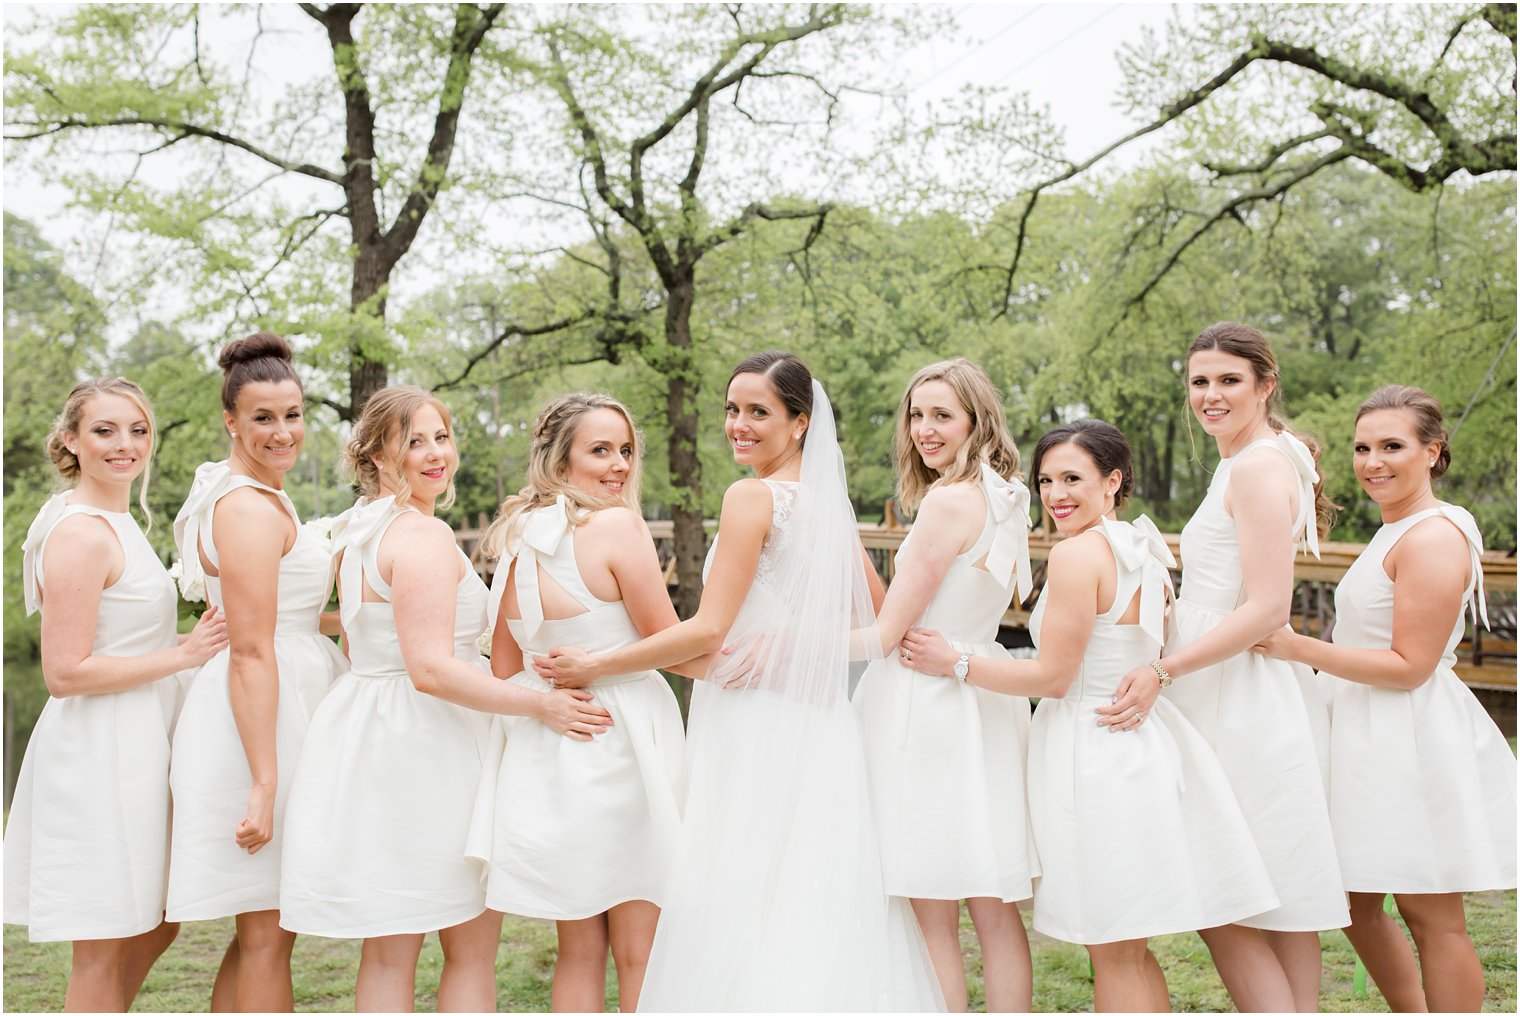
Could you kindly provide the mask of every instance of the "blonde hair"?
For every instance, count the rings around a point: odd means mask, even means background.
[[[56,418],[45,442],[46,453],[60,477],[71,484],[76,483],[81,475],[80,463],[76,454],[68,449],[65,442],[65,435],[77,436],[83,410],[88,401],[99,395],[116,395],[127,399],[135,405],[147,421],[149,433],[149,448],[139,490],[139,505],[146,519],[147,529],[151,530],[152,520],[147,498],[150,480],[152,458],[156,447],[157,427],[151,405],[145,393],[136,382],[117,376],[83,381],[75,385],[66,398],[63,409]]]
[[[929,489],[940,483],[950,484],[976,478],[984,461],[1003,478],[1014,478],[1019,472],[1019,452],[1007,426],[999,393],[981,366],[962,356],[928,365],[914,374],[906,386],[896,415],[894,457],[897,470],[897,506],[906,514],[913,515]],[[955,461],[943,474],[937,474],[924,463],[910,436],[909,421],[912,394],[921,384],[937,380],[948,383],[972,421],[971,433],[957,453]]]
[[[342,453],[342,464],[353,473],[361,494],[372,498],[381,496],[385,480],[396,486],[397,503],[408,501],[411,494],[410,485],[399,471],[384,476],[376,457],[387,456],[395,467],[404,456],[414,417],[418,410],[429,405],[437,409],[451,440],[454,434],[451,415],[445,405],[431,392],[414,385],[396,385],[380,389],[369,398]],[[445,509],[452,505],[456,493],[452,479],[437,507]]]
[[[1264,407],[1266,422],[1275,433],[1287,432],[1302,441],[1311,453],[1317,473],[1313,488],[1316,526],[1319,536],[1325,536],[1333,526],[1340,508],[1324,492],[1324,476],[1319,467],[1321,448],[1316,438],[1290,427],[1286,418],[1278,362],[1267,338],[1257,329],[1236,322],[1222,321],[1209,326],[1198,334],[1188,348],[1184,364],[1184,383],[1188,385],[1187,372],[1191,358],[1196,352],[1214,350],[1246,360],[1256,378],[1258,388],[1270,380],[1274,386],[1265,401]]]
[[[576,392],[555,397],[545,406],[534,423],[525,485],[518,493],[504,499],[482,542],[480,553],[484,559],[500,558],[507,549],[519,520],[525,513],[552,504],[562,493],[572,507],[572,524],[579,525],[593,511],[609,507],[627,507],[635,511],[641,510],[639,489],[642,463],[642,444],[640,434],[626,406],[608,395]],[[577,488],[567,478],[571,448],[583,418],[598,409],[610,409],[622,416],[629,428],[632,446],[632,461],[622,490],[617,497],[596,497]]]

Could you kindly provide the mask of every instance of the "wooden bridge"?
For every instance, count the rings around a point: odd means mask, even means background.
[[[1489,692],[1516,693],[1517,558],[1501,551],[1486,551],[1482,560],[1491,631],[1474,630],[1472,624],[1458,649],[1457,674],[1471,687]],[[1295,565],[1296,590],[1293,624],[1300,632],[1323,636],[1334,621],[1333,589],[1366,544],[1323,541],[1319,560],[1301,554]],[[894,568],[894,556],[909,528],[901,524],[859,524],[860,538],[883,577],[890,583]],[[666,584],[673,586],[676,580],[672,549],[673,525],[670,520],[652,520],[648,524],[665,568]],[[1029,537],[1036,592],[1043,584],[1045,563],[1056,540],[1055,535],[1036,528]],[[459,543],[488,581],[494,563],[478,561],[475,552],[489,520],[482,515],[475,526],[456,531]],[[1027,628],[1030,610],[1011,604],[1002,621],[1006,633],[1018,639]],[[1168,544],[1181,565],[1179,534],[1164,534]],[[716,521],[707,522],[708,531],[715,531]]]

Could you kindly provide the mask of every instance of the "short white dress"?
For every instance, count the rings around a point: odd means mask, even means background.
[[[1104,520],[1097,530],[1108,541],[1116,561],[1117,585],[1112,607],[1096,619],[1078,674],[1065,697],[1041,699],[1030,727],[1029,806],[1043,871],[1035,892],[1034,929],[1073,944],[1100,944],[1217,927],[1275,908],[1279,904],[1248,827],[1213,750],[1169,700],[1159,697],[1140,727],[1117,734],[1097,725],[1096,707],[1108,704],[1128,671],[1160,657],[1172,555],[1152,522],[1142,515],[1134,524]],[[1046,605],[1043,596],[1031,616],[1030,631],[1038,647]],[[1139,590],[1140,623],[1117,624]]]
[[[1433,675],[1409,691],[1334,679],[1334,718],[1331,741],[1331,814],[1346,887],[1353,892],[1443,893],[1509,889],[1516,887],[1516,761],[1500,730],[1453,669],[1467,618],[1459,616]],[[1394,586],[1382,566],[1387,553],[1412,527],[1439,515],[1458,527],[1469,542],[1472,577],[1464,597],[1476,623],[1487,623],[1482,584],[1481,539],[1475,520],[1464,508],[1443,504],[1381,527],[1338,585],[1333,643],[1359,648],[1388,649],[1393,637]]]
[[[273,840],[253,855],[236,845],[235,830],[246,814],[251,775],[232,710],[228,684],[229,651],[224,649],[201,667],[187,696],[174,735],[171,783],[174,804],[173,841],[168,890],[168,920],[206,920],[278,908],[284,810],[296,764],[313,713],[335,677],[347,669],[347,662],[332,641],[319,632],[320,616],[333,585],[332,559],[323,541],[302,526],[287,495],[247,476],[230,474],[226,461],[202,464],[174,527],[185,582],[204,578],[208,604],[223,606],[220,578],[203,572],[198,546],[217,569],[221,556],[212,533],[215,503],[232,491],[246,485],[275,494],[296,525],[298,537],[279,564],[277,618],[273,643],[279,682],[276,743],[278,769]]]
[[[1236,923],[1273,931],[1317,931],[1347,926],[1349,915],[1330,821],[1312,716],[1300,683],[1302,667],[1248,651],[1179,678],[1161,694],[1174,704],[1215,750],[1259,849],[1281,906]],[[1183,580],[1166,654],[1170,655],[1209,632],[1244,600],[1244,589],[1238,540],[1233,519],[1225,509],[1225,496],[1233,466],[1248,454],[1284,454],[1299,476],[1299,515],[1294,526],[1314,547],[1313,459],[1305,445],[1288,433],[1250,444],[1235,456],[1221,459],[1204,501],[1181,532]]]
[[[1025,773],[1031,707],[1028,698],[1003,695],[908,669],[894,651],[865,670],[853,700],[861,725],[882,858],[884,884],[890,895],[927,899],[997,898],[1008,902],[1031,898],[1040,867],[1026,804]],[[957,650],[987,657],[1008,657],[995,635],[1016,587],[1020,603],[1030,592],[1031,576],[1028,553],[1029,491],[1018,479],[1007,480],[983,464],[980,485],[987,503],[984,527],[974,546],[956,558],[916,625],[939,631]]]
[[[353,667],[334,684],[316,711],[293,780],[286,811],[280,891],[282,928],[339,939],[422,933],[455,926],[479,916],[485,908],[483,871],[464,856],[472,807],[483,770],[490,716],[419,691],[409,678],[397,636],[391,586],[381,577],[376,559],[385,532],[406,510],[389,497],[361,501],[334,523],[334,550],[341,553],[340,608]],[[484,669],[477,642],[485,624],[486,588],[459,551],[464,573],[457,586],[453,647],[457,658]],[[386,600],[363,602],[364,583]]]
[[[169,765],[173,721],[182,690],[179,675],[170,675],[125,691],[48,699],[27,744],[11,806],[4,841],[4,923],[28,925],[31,942],[128,938],[152,930],[163,920],[170,822]],[[92,654],[131,658],[175,646],[178,595],[170,577],[131,514],[67,503],[68,491],[52,497],[39,512],[24,542],[22,582],[28,615],[42,608],[44,546],[57,525],[68,518],[87,514],[108,522],[120,543],[125,563],[121,577],[101,593]]]
[[[533,918],[577,921],[638,899],[661,904],[680,836],[677,786],[686,738],[676,698],[665,679],[655,670],[604,677],[586,688],[612,716],[613,726],[590,741],[572,740],[533,718],[497,716],[493,733],[497,752],[478,797],[473,852],[490,864],[486,901],[492,909]],[[641,639],[622,601],[600,601],[585,584],[575,560],[574,529],[563,497],[555,503],[524,514],[492,579],[491,616],[494,620],[514,559],[517,600],[525,617],[506,621],[525,658],[565,645],[601,653],[633,644]],[[543,619],[539,570],[585,609],[566,619]],[[531,668],[510,677],[512,683],[540,694],[551,689]]]

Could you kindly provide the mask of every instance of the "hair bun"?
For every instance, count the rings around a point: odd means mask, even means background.
[[[225,373],[238,364],[266,358],[276,359],[289,363],[293,357],[292,351],[286,339],[277,334],[269,332],[260,332],[242,339],[231,342],[221,350],[218,359],[219,366]]]

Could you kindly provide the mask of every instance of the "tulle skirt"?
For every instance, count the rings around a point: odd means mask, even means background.
[[[498,717],[472,826],[471,853],[488,862],[487,906],[503,912],[544,919],[579,921],[634,899],[661,903],[681,832],[676,787],[685,746],[679,706],[666,680],[653,670],[605,679],[590,687],[596,703],[612,714],[613,726],[590,741],[571,740],[532,718]],[[543,694],[550,687],[534,673],[522,672],[510,681]]]
[[[1025,772],[1031,706],[1026,698],[1002,695],[941,677],[918,674],[901,665],[895,654],[868,667],[855,694],[881,848],[884,886],[890,895],[916,898],[957,900],[973,897],[991,897],[1011,902],[1030,898],[1040,867],[1026,805]],[[1007,657],[1007,651],[996,644],[961,647],[978,655]]]
[[[1237,923],[1277,931],[1318,931],[1347,926],[1349,917],[1331,826],[1312,723],[1295,668],[1288,662],[1248,652],[1182,677],[1163,693],[1214,749],[1254,839],[1281,906]],[[1201,638],[1228,613],[1179,599],[1168,653]]]
[[[1516,760],[1505,739],[1473,694],[1449,668],[1441,667],[1421,686],[1410,691],[1368,686],[1321,675],[1334,689],[1330,810],[1346,888],[1356,892],[1449,893],[1515,888],[1516,882]]]
[[[296,766],[313,715],[336,675],[347,670],[347,662],[331,640],[315,632],[275,636],[274,649],[279,675],[279,697],[276,730],[278,773],[273,839],[253,855],[235,844],[235,830],[245,814],[252,779],[231,706],[228,688],[228,651],[222,651],[205,664],[194,679],[175,730],[170,778],[173,796],[173,847],[169,869],[168,919],[174,921],[209,920],[243,913],[278,909],[284,810]]]
[[[829,704],[800,703],[774,691],[727,691],[703,685],[694,704],[687,748],[689,783],[682,837],[639,1004],[647,1011],[942,1011],[943,1003],[918,927],[905,900],[889,898],[883,891],[858,725],[846,699]]]
[[[169,762],[172,724],[183,687],[177,677],[167,677],[124,692],[48,699],[28,742],[15,789],[4,839],[4,923],[27,925],[33,942],[123,938],[153,930],[164,918],[170,828]]]
[[[471,811],[484,768],[490,717],[418,691],[405,674],[379,677],[350,672],[338,681],[317,709],[297,768],[286,812],[280,893],[281,926],[291,931],[341,939],[431,932],[471,920],[485,910],[484,869],[464,857]]]

